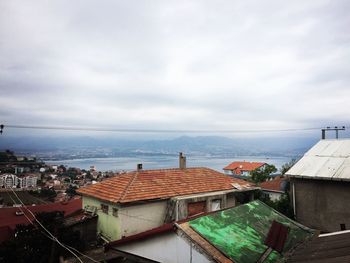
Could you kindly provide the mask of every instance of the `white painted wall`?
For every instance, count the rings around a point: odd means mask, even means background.
[[[150,259],[164,263],[207,263],[211,262],[205,255],[201,254],[194,248],[184,239],[180,237],[173,232],[161,234],[154,237],[124,245],[116,246],[117,249],[137,255]]]
[[[133,205],[125,207],[121,207],[119,211],[118,216],[120,220],[121,226],[120,225],[121,232],[121,236],[129,236],[155,228],[164,224],[166,209],[167,201],[162,201],[160,202],[151,202],[143,204],[137,205]]]

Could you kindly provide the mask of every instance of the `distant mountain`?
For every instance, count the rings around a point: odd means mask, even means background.
[[[183,136],[172,139],[160,140],[159,139],[147,140],[118,139],[114,138],[88,137],[33,137],[29,136],[25,137],[15,137],[1,136],[0,145],[0,150],[9,149],[17,153],[20,152],[52,156],[56,156],[73,155],[79,157],[92,157],[125,156],[141,154],[178,154],[178,152],[183,152],[188,154],[207,155],[229,156],[252,155],[279,156],[300,156],[315,143],[319,139],[311,138],[274,138],[270,137],[266,138],[229,138],[221,136]]]

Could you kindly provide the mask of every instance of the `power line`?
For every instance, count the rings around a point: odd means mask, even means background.
[[[320,130],[323,128],[321,127],[298,128],[278,129],[238,129],[220,130],[210,129],[206,130],[200,129],[148,129],[126,128],[105,128],[93,127],[55,126],[28,125],[19,125],[10,124],[6,125],[3,125],[3,128],[24,129],[54,130],[71,131],[79,131],[102,132],[107,132],[130,133],[249,133],[272,132],[288,132],[305,131]]]
[[[16,197],[20,202],[25,209],[32,215],[34,220],[42,227],[49,236],[62,247],[68,251],[73,255],[79,260],[79,262],[83,263],[83,262],[79,257],[78,255],[77,255],[70,249],[56,238],[50,231],[46,229],[36,217],[33,212],[28,209],[24,204],[20,198],[18,196],[15,191],[11,188],[10,188],[12,192],[13,192]],[[32,221],[31,224],[33,224]]]

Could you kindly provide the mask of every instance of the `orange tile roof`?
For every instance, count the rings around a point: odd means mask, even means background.
[[[238,170],[240,175],[240,171],[252,171],[266,164],[267,163],[259,162],[248,162],[242,161],[244,162],[233,162],[224,168],[222,169],[227,170]]]
[[[267,190],[283,192],[281,185],[281,183],[287,178],[280,177],[276,177],[275,179],[268,181],[262,182],[260,185],[260,186],[262,190]]]
[[[252,189],[254,186],[246,181],[234,178],[208,168],[187,168],[185,169],[171,169],[149,170],[135,171],[119,175],[96,184],[91,185],[78,189],[77,192],[82,195],[89,196],[99,199],[109,201],[115,203],[126,203],[145,200],[166,199],[176,196],[225,190],[244,189]]]

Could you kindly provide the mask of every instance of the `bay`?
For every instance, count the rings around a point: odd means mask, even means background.
[[[56,165],[63,165],[69,167],[76,167],[82,169],[88,169],[92,166],[95,166],[98,171],[130,171],[136,169],[137,164],[142,163],[143,165],[143,169],[153,169],[178,168],[178,156],[172,155],[154,155],[152,156],[122,157],[95,158],[75,159],[46,161],[47,164]],[[223,172],[223,168],[232,162],[237,161],[264,162],[275,165],[278,170],[280,169],[282,165],[292,160],[292,157],[273,157],[251,156],[236,156],[231,158],[225,157],[201,156],[187,156],[187,167],[207,167],[218,171]]]

